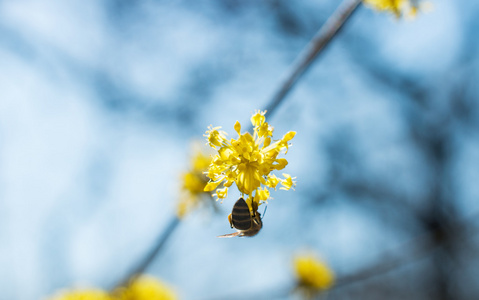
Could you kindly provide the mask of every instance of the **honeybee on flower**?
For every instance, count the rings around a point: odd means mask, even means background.
[[[270,172],[284,169],[289,162],[284,158],[277,158],[282,151],[286,154],[290,145],[289,143],[294,137],[297,132],[289,131],[280,140],[272,140],[274,128],[265,121],[265,111],[256,111],[250,119],[253,126],[253,134],[246,132],[241,134],[241,125],[237,120],[234,127],[239,138],[227,140],[227,134],[218,127],[210,126],[205,135],[210,146],[218,152],[213,157],[206,174],[210,180],[203,190],[210,192],[215,191],[214,197],[221,200],[227,197],[228,190],[234,182],[253,214],[253,207],[258,207],[262,202],[266,202],[270,197],[270,188],[276,189],[279,183],[283,186],[279,189],[288,190],[293,189],[296,183],[293,176],[283,173],[283,178],[280,178]]]

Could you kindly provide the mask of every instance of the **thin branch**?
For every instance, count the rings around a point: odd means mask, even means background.
[[[376,263],[357,272],[340,277],[333,288],[335,290],[373,278],[401,268],[402,267],[425,258],[435,250],[440,248],[442,243],[436,237],[438,233],[436,230],[424,234],[414,239],[399,248],[405,250],[395,250],[396,255],[384,254],[382,259],[379,259]],[[469,240],[472,236],[478,232],[478,228],[474,224],[478,217],[479,213],[473,214],[464,221],[448,226],[444,229],[457,238],[465,241]]]
[[[406,251],[395,251],[400,254],[392,255],[388,253],[383,255],[383,259],[379,259],[378,262],[359,271],[351,274],[340,277],[333,288],[335,290],[346,286],[364,281],[385,274],[422,259],[428,256],[438,246],[431,237],[432,234],[428,234],[412,240],[400,249],[406,249]],[[407,250],[413,248],[412,252]]]
[[[284,80],[266,108],[269,117],[273,112],[294,86],[305,72],[312,64],[318,55],[340,30],[352,14],[358,7],[362,0],[344,0],[337,9],[315,35],[298,56],[286,76]]]

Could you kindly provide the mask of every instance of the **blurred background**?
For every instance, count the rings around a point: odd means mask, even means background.
[[[0,9],[0,299],[40,299],[64,287],[86,286],[112,287],[145,255],[175,213],[181,173],[189,167],[192,141],[200,139],[210,123],[232,133],[236,119],[246,127],[254,110],[265,108],[294,59],[340,2],[336,1],[236,0],[188,1],[180,0],[114,1],[2,0]],[[259,299],[287,299],[293,296],[274,292],[295,284],[291,257],[302,250],[316,251],[333,269],[340,284],[328,293],[328,299],[479,299],[478,219],[479,215],[479,104],[478,2],[473,0],[432,1],[433,10],[410,20],[360,7],[270,119],[278,138],[291,129],[296,131],[285,171],[298,179],[296,191],[273,191],[261,233],[253,238],[219,239],[215,236],[231,232],[226,218],[239,194],[233,188],[217,214],[199,209],[184,220],[147,271],[174,286],[182,299],[230,299],[246,294]]]

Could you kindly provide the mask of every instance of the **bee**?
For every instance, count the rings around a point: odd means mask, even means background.
[[[251,215],[249,208],[246,202],[243,198],[239,198],[236,202],[233,207],[232,212],[228,217],[230,224],[231,228],[235,228],[237,232],[229,234],[222,235],[217,237],[224,238],[234,237],[236,236],[241,237],[246,236],[250,237],[256,235],[261,229],[263,224],[260,213],[258,212],[253,201],[253,214]]]

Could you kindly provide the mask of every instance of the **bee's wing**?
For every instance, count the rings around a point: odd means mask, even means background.
[[[241,232],[238,231],[233,233],[222,235],[216,237],[220,238],[229,238],[233,237],[240,236]]]

